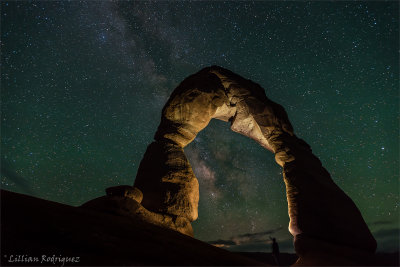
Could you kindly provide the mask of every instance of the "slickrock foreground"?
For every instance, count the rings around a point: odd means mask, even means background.
[[[123,266],[158,266],[162,265],[171,266],[260,266],[265,264],[237,254],[218,248],[175,231],[144,222],[136,217],[126,216],[110,212],[99,211],[82,207],[75,207],[3,190],[0,190],[1,200],[1,245],[0,266]]]
[[[175,265],[182,266],[250,266],[274,264],[273,256],[269,253],[232,253],[192,238],[176,231],[145,222],[137,217],[102,211],[81,207],[74,207],[21,194],[0,190],[1,200],[1,245],[0,266],[63,266],[62,260],[65,260],[64,266],[139,266],[148,265],[153,266],[162,265],[171,266]],[[346,265],[356,264],[374,266],[399,266],[399,253],[384,253],[365,258],[365,254]],[[344,264],[344,259],[338,256],[337,252],[341,247],[335,247],[325,243],[324,248],[334,248],[326,261],[322,254],[313,254],[300,263],[304,265],[337,265]],[[296,261],[296,255],[281,253],[281,263],[286,266],[292,264]],[[115,194],[119,195],[124,189],[130,192],[129,197],[139,197],[136,193],[124,187],[117,187],[108,192],[109,196]],[[28,261],[36,257],[38,261]],[[317,259],[321,264],[315,264]],[[42,262],[43,255],[46,260]]]

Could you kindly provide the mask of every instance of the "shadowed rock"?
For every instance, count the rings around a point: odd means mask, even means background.
[[[131,206],[134,210],[134,200],[130,198],[122,199],[115,196],[107,196],[111,202],[102,197],[96,204],[93,200],[82,207],[75,207],[8,191],[0,190],[1,202],[1,239],[0,266],[266,266],[261,262],[224,250],[169,229],[148,223],[139,216],[117,214],[109,211]],[[50,260],[43,261],[43,256]],[[39,260],[27,261],[34,258]]]
[[[283,174],[286,187],[290,221],[289,230],[293,236],[297,253],[304,256],[317,253],[320,242],[336,246],[343,246],[364,253],[373,253],[376,248],[376,243],[355,204],[333,181],[317,157],[313,154],[309,145],[295,136],[287,115],[283,107],[267,98],[264,89],[257,84],[221,67],[213,66],[202,70],[184,80],[174,91],[162,111],[161,122],[155,135],[155,140],[148,148],[141,162],[134,186],[143,192],[143,207],[153,212],[181,217],[194,221],[197,217],[198,201],[199,197],[197,180],[182,149],[193,140],[199,132],[207,126],[212,118],[230,122],[232,130],[251,138],[267,149],[275,153],[276,162],[283,167]]]

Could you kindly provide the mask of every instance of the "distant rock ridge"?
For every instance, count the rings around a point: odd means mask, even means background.
[[[286,187],[289,218],[290,216],[289,231],[294,237],[295,250],[300,257],[298,264],[308,264],[311,256],[311,264],[331,262],[332,253],[340,254],[345,258],[350,258],[355,255],[373,254],[376,248],[376,242],[353,201],[334,183],[329,174],[306,142],[294,135],[293,128],[283,107],[267,98],[264,90],[261,86],[217,65],[203,69],[185,79],[172,93],[162,112],[161,121],[153,141],[148,147],[140,164],[134,186],[139,191],[143,193],[143,198],[139,205],[150,214],[161,214],[171,222],[168,227],[189,235],[193,234],[190,223],[198,218],[199,184],[185,155],[183,148],[195,139],[196,135],[207,126],[212,118],[230,122],[232,130],[253,139],[265,148],[275,153],[275,160],[283,169],[283,176]],[[175,221],[188,221],[178,227],[173,225]],[[344,265],[350,262],[342,261]],[[316,261],[319,256],[322,260]]]

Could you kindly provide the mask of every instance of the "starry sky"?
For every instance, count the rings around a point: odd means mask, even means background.
[[[260,84],[269,98],[285,107],[297,135],[309,143],[335,181],[356,203],[377,240],[379,251],[399,251],[399,5],[398,1],[376,2],[281,2],[267,1],[197,2],[61,1],[1,1],[1,188],[76,206],[104,194],[105,188],[121,184],[133,184],[140,161],[160,122],[161,109],[174,89],[185,77],[209,65],[220,65]],[[214,121],[184,150],[200,183],[199,219],[192,224],[198,239],[239,251],[271,251],[270,236],[276,237],[283,251],[293,252],[291,237],[287,229],[289,219],[281,168],[274,162],[273,155],[253,141],[230,130],[227,122]]]

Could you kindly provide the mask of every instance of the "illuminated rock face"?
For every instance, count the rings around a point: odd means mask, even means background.
[[[193,236],[193,230],[190,221],[184,217],[157,213],[148,210],[141,205],[142,195],[141,191],[134,187],[125,185],[123,186],[119,186],[107,188],[106,191],[107,195],[94,199],[83,204],[81,207],[118,215],[153,224],[157,225],[164,228],[168,228],[182,233],[189,236]]]
[[[174,91],[162,111],[161,122],[155,135],[155,141],[149,145],[140,165],[134,186],[143,192],[142,206],[153,212],[183,217],[191,221],[196,221],[199,196],[198,182],[186,157],[183,150],[213,118],[230,122],[232,130],[253,139],[267,149],[275,153],[276,162],[283,167],[283,175],[286,186],[290,221],[289,230],[295,238],[295,247],[299,254],[315,248],[300,240],[318,240],[332,244],[350,247],[373,253],[376,248],[376,243],[355,204],[333,181],[317,157],[313,155],[309,145],[294,135],[292,126],[283,107],[273,102],[266,97],[264,89],[257,84],[225,69],[214,66],[202,70],[184,80]]]
[[[143,193],[142,205],[149,210],[155,212],[180,216],[184,217],[191,221],[197,219],[198,214],[199,188],[199,184],[185,155],[182,147],[174,143],[165,141],[156,141],[149,145],[140,165],[135,183],[135,187],[140,189]]]
[[[272,147],[268,140],[268,136],[277,128],[292,135],[292,127],[283,108],[266,97],[264,90],[257,84],[220,67],[206,68],[184,80],[174,91],[164,108],[162,114],[161,122],[155,135],[155,141],[148,148],[140,165],[134,186],[140,189],[144,195],[142,205],[151,211],[176,215],[185,217],[191,221],[195,220],[197,216],[199,193],[197,180],[188,161],[183,152],[183,148],[193,140],[199,132],[207,126],[211,119],[215,118],[225,121],[230,121],[232,130],[254,139],[264,147],[272,151]]]

